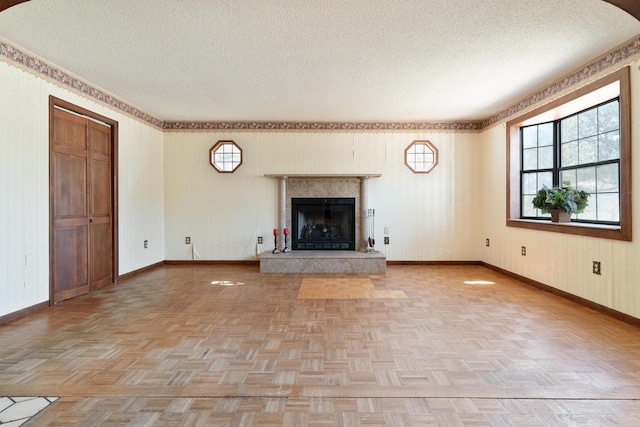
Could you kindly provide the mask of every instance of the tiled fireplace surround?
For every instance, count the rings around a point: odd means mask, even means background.
[[[367,253],[367,238],[369,234],[369,223],[367,219],[368,199],[368,183],[370,179],[379,177],[379,174],[363,174],[361,175],[264,175],[278,180],[279,190],[278,204],[279,216],[279,229],[290,228],[291,220],[291,198],[327,198],[331,197],[348,198],[355,198],[356,220],[356,251],[294,251],[286,253],[274,254],[267,252],[260,255],[261,272],[287,273],[310,272],[365,273],[382,272],[386,270],[386,257],[379,252]],[[280,250],[284,249],[284,241],[280,238],[279,245]]]

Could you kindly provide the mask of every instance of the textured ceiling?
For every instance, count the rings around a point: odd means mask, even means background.
[[[161,120],[244,121],[477,121],[491,116],[640,33],[640,21],[615,6],[601,0],[317,0],[311,1],[269,0],[108,0],[104,1],[68,0],[32,0],[12,7],[0,13],[0,36],[71,72]]]

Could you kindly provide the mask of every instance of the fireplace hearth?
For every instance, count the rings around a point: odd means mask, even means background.
[[[291,198],[291,213],[292,249],[297,250],[356,250],[356,237],[355,198]]]

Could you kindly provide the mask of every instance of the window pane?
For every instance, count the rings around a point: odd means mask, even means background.
[[[538,186],[537,173],[528,173],[523,175],[523,187],[522,192],[526,195],[535,195],[539,189]]]
[[[605,165],[597,167],[597,190],[599,193],[604,192],[619,192],[618,163],[615,164]]]
[[[536,149],[528,149],[523,151],[523,170],[532,170],[537,169],[537,154],[538,150]]]
[[[553,146],[546,146],[548,147],[543,147],[539,149],[538,158],[538,169],[549,169],[553,167]]]
[[[542,124],[538,126],[538,146],[553,146],[553,123],[545,123],[547,124]]]
[[[562,144],[561,149],[561,163],[563,167],[574,166],[578,164],[578,142],[574,142]]]
[[[608,221],[619,222],[619,194],[616,193],[612,194],[606,193],[608,194],[599,194],[596,196],[597,202],[597,219],[601,221]],[[590,200],[591,203],[591,197]]]
[[[576,169],[572,169],[570,170],[566,170],[561,172],[560,175],[560,183],[569,182],[571,186],[575,188],[578,179],[577,177],[577,173]]]
[[[579,114],[578,117],[578,128],[579,130],[578,135],[580,139],[596,135],[598,127],[597,124],[597,109],[592,109]]]
[[[619,131],[618,130],[610,132],[599,135],[599,161],[604,161],[609,160],[616,159],[620,157],[619,143]]]
[[[522,144],[523,148],[531,148],[537,146],[537,126],[530,126],[528,127],[522,128]]]
[[[542,188],[545,186],[549,188],[553,187],[553,176],[551,172],[543,172],[538,174],[538,189]]]
[[[597,141],[597,137],[585,138],[587,139],[580,140],[579,145],[579,164],[584,164],[597,162],[598,146]]]
[[[534,217],[539,215],[539,213],[537,209],[533,207],[532,201],[535,196],[533,195],[527,195],[523,197],[522,216],[529,217]]]
[[[602,133],[610,131],[619,129],[619,101],[615,101],[604,105],[598,108],[599,133]]]
[[[596,192],[596,167],[590,167],[588,168],[581,168],[576,171],[577,177],[577,181],[572,183],[576,189],[588,192],[588,193],[593,194]]]
[[[576,218],[580,220],[595,221],[597,220],[597,206],[596,195],[591,195],[588,201],[588,204],[583,213],[577,215]]]
[[[574,115],[561,121],[561,142],[563,143],[577,140],[578,136],[578,121],[577,116]]]

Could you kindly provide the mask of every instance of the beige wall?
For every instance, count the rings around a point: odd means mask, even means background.
[[[434,133],[430,134],[371,133],[165,133],[165,192],[166,258],[172,260],[190,259],[195,258],[222,260],[256,260],[256,254],[273,248],[272,230],[278,225],[278,180],[263,175],[270,174],[381,174],[381,178],[372,178],[369,182],[369,207],[376,210],[375,226],[376,248],[386,253],[389,260],[478,260],[480,256],[479,236],[480,219],[473,207],[480,203],[480,194],[475,190],[481,166],[477,161],[480,151],[477,134]],[[404,165],[404,150],[415,139],[428,139],[439,149],[439,165],[430,174],[414,174]],[[232,139],[243,149],[244,163],[232,174],[219,174],[209,163],[209,149],[220,139]],[[382,245],[385,226],[389,229],[390,245]],[[257,236],[265,237],[263,245],[257,246]],[[191,237],[193,246],[184,244],[187,236]]]
[[[491,246],[480,249],[482,261],[636,317],[640,317],[640,244],[638,240],[638,228],[640,224],[640,204],[637,196],[633,201],[633,219],[635,229],[632,242],[626,242],[506,227],[506,132],[504,123],[484,131],[481,135],[482,155],[480,159],[483,165],[482,182],[482,239],[491,238]],[[639,62],[631,65],[632,103],[632,138],[637,142],[640,135],[640,79]],[[640,150],[633,147],[633,172],[640,168]],[[602,262],[602,275],[592,274],[592,264],[594,260]],[[633,188],[640,189],[640,173],[633,173]],[[521,246],[527,246],[527,256],[521,256]]]
[[[53,95],[113,119],[119,122],[119,259],[120,274],[164,260],[163,167],[162,132],[59,87],[26,72],[0,61],[0,316],[49,300],[49,201],[48,115],[49,95]],[[151,243],[149,249],[142,249],[145,238]]]

